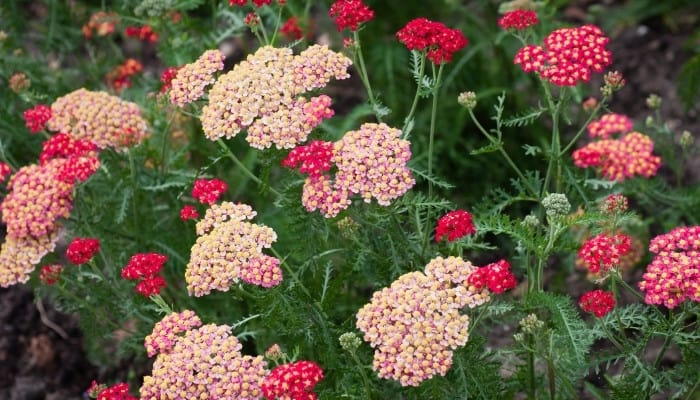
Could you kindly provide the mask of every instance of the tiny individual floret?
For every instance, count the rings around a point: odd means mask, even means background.
[[[619,266],[621,261],[621,257],[630,252],[631,248],[631,237],[621,233],[613,235],[602,233],[584,242],[577,255],[582,259],[585,266],[593,273],[606,272],[615,267]]]
[[[551,193],[542,199],[541,203],[544,208],[546,213],[548,217],[553,218],[561,217],[565,216],[569,213],[571,209],[571,205],[567,198],[565,194],[557,193]]]
[[[169,95],[172,103],[182,107],[200,98],[204,95],[204,89],[209,85],[215,82],[214,74],[223,69],[225,57],[221,51],[217,50],[207,50],[194,62],[183,66],[178,69],[175,78],[172,78]]]
[[[227,183],[221,180],[215,178],[213,179],[197,179],[194,183],[191,195],[201,203],[210,205],[215,203],[228,188]]]
[[[600,119],[591,122],[587,127],[589,137],[594,138],[598,137],[602,139],[607,139],[612,135],[616,133],[621,133],[623,134],[631,131],[633,127],[632,121],[626,115],[611,113],[603,115]]]
[[[508,29],[523,30],[527,28],[538,24],[539,21],[535,12],[531,10],[514,10],[505,13],[498,21],[498,25],[503,29]]]
[[[27,127],[32,134],[39,132],[45,129],[47,123],[51,118],[51,108],[44,104],[40,104],[24,111],[23,116]]]
[[[47,285],[54,285],[59,279],[64,267],[58,264],[47,265],[42,267],[40,273],[39,278],[41,282]]]
[[[129,394],[129,387],[127,383],[119,383],[109,387],[108,387],[99,392],[96,400],[139,400],[135,397]]]
[[[185,205],[180,211],[180,217],[182,221],[186,221],[191,219],[195,220],[199,218],[199,214],[195,207],[191,205]]]
[[[177,338],[180,334],[203,325],[200,319],[192,310],[186,310],[179,313],[173,313],[169,314],[156,323],[151,333],[144,339],[144,344],[148,357],[152,357],[158,353],[166,353],[170,351],[174,345]]]
[[[329,10],[329,15],[335,22],[339,32],[348,27],[352,31],[357,31],[359,25],[374,19],[374,11],[364,4],[362,0],[336,0],[331,6]]]
[[[84,264],[90,261],[99,250],[100,248],[100,243],[98,239],[92,238],[76,238],[68,245],[66,252],[66,256],[72,264],[79,265]]]
[[[315,362],[302,360],[287,364],[280,365],[274,368],[268,376],[266,377],[261,386],[264,397],[268,400],[282,399],[291,400],[317,400],[317,395],[313,391],[314,387],[323,379],[323,371]]]
[[[476,231],[471,214],[465,210],[456,210],[446,214],[438,220],[435,235],[435,240],[439,242],[446,237],[449,242],[452,242],[463,237],[476,233]]]
[[[514,289],[517,285],[517,281],[511,270],[511,266],[506,260],[502,259],[498,261],[476,269],[469,277],[468,280],[469,284],[473,285],[476,289],[480,289],[487,286],[489,290],[497,294],[502,293],[507,290]]]
[[[450,62],[454,53],[460,50],[468,45],[468,41],[459,29],[451,29],[439,22],[431,21],[425,18],[418,18],[409,22],[402,28],[396,34],[399,41],[403,43],[409,50],[426,51],[427,58],[435,64],[441,64]]]
[[[615,299],[612,292],[604,291],[599,289],[585,293],[579,300],[579,306],[585,311],[594,314],[596,317],[601,318],[614,309],[615,305]]]

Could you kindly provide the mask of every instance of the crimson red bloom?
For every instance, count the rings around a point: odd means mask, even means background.
[[[25,120],[25,124],[32,134],[36,133],[45,129],[47,122],[51,119],[52,115],[51,108],[44,104],[40,104],[24,111],[23,116]]]
[[[481,289],[485,286],[487,286],[489,290],[497,294],[503,293],[504,291],[512,289],[518,285],[515,277],[511,271],[511,266],[506,260],[502,259],[498,261],[477,269],[468,276],[468,284],[475,286],[477,290]]]
[[[130,37],[135,37],[143,41],[147,41],[151,43],[155,43],[158,39],[158,34],[152,30],[152,27],[148,25],[145,25],[140,27],[136,26],[129,26],[125,28],[124,32],[125,36]]]
[[[285,159],[281,162],[282,166],[294,169],[301,164],[300,168],[300,172],[308,175],[312,177],[318,177],[324,172],[329,171],[332,165],[331,160],[333,156],[333,150],[334,146],[333,142],[313,140],[308,145],[298,146],[291,151]]]
[[[280,33],[286,37],[292,40],[298,40],[303,37],[303,33],[301,27],[299,26],[297,18],[291,17],[284,23],[280,29]]]
[[[296,400],[313,400],[317,399],[317,394],[313,392],[314,386],[323,379],[323,371],[316,363],[309,361],[298,361],[292,363],[280,365],[273,369],[271,373],[264,380],[261,386],[265,398],[269,400],[279,399]]]
[[[164,278],[159,275],[149,277],[142,280],[137,284],[136,289],[137,292],[145,297],[149,297],[153,295],[159,294],[162,289],[166,286],[166,282]]]
[[[13,172],[11,167],[7,164],[3,162],[0,162],[0,182],[3,182],[6,178],[9,175]]]
[[[129,389],[128,384],[124,383],[118,383],[101,391],[97,396],[97,400],[137,400],[137,398],[129,394]]]
[[[409,50],[427,50],[427,58],[436,64],[446,63],[451,61],[453,54],[467,45],[468,41],[460,31],[456,29],[451,29],[439,22],[435,22],[424,18],[418,18],[411,21],[396,33],[400,42],[404,43]]]
[[[49,265],[43,266],[40,272],[39,278],[41,282],[47,285],[52,285],[59,281],[60,275],[63,270],[63,266],[56,264],[52,264],[54,265]]]
[[[598,318],[602,317],[612,310],[615,306],[615,301],[613,293],[598,289],[596,290],[585,293],[579,300],[579,306],[585,311],[593,314]]]
[[[195,207],[191,205],[185,205],[180,211],[180,217],[182,221],[186,221],[190,219],[195,219],[199,218],[199,215]]]
[[[229,0],[229,4],[232,6],[237,5],[243,6],[247,4],[248,0]],[[263,5],[270,4],[272,0],[252,0],[256,7],[262,7]]]
[[[168,258],[166,255],[155,253],[139,253],[132,256],[126,266],[122,270],[121,275],[124,279],[133,280],[152,277],[159,273]]]
[[[100,245],[99,240],[94,238],[75,238],[69,245],[66,251],[66,256],[74,265],[80,265],[88,262],[99,251]]]
[[[172,85],[172,80],[176,77],[178,72],[182,66],[172,66],[165,69],[160,76],[160,80],[162,84],[160,91],[160,93],[163,93],[170,89]]]
[[[194,183],[191,195],[201,203],[210,205],[216,202],[219,198],[228,188],[227,184],[223,181],[215,178],[213,179],[197,179]]]
[[[505,13],[498,21],[498,25],[505,30],[510,29],[523,30],[531,26],[537,25],[539,22],[536,13],[530,10],[515,10]]]
[[[615,266],[620,265],[620,257],[630,252],[631,248],[631,238],[624,234],[611,235],[602,233],[586,241],[580,249],[578,253],[579,258],[583,261],[585,266],[593,273],[597,273],[601,271],[608,271]]]
[[[65,133],[59,133],[52,136],[42,144],[42,150],[39,156],[40,165],[44,166],[50,160],[58,158],[66,158],[92,156],[96,155],[97,147],[94,143],[86,140],[78,140],[74,139],[69,135]]]
[[[446,236],[448,241],[452,242],[465,236],[474,234],[476,231],[471,214],[465,210],[457,210],[448,213],[438,220],[436,230],[435,240],[439,242]]]
[[[336,0],[331,6],[329,12],[329,16],[334,19],[339,32],[348,27],[351,31],[356,31],[359,25],[374,19],[374,11],[364,4],[362,0]]]

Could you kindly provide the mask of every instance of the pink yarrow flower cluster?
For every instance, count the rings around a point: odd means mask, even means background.
[[[25,124],[32,134],[39,132],[45,129],[47,123],[51,118],[52,114],[49,106],[42,104],[40,104],[23,112],[23,116],[25,120]]]
[[[332,145],[328,142],[318,142],[296,148],[283,162],[284,166],[293,167],[301,163],[301,172],[309,175],[303,184],[302,203],[309,212],[318,210],[327,218],[333,217],[350,205],[350,195],[359,194],[366,203],[375,198],[380,205],[385,206],[408,191],[416,183],[406,164],[411,158],[410,142],[400,139],[401,131],[383,124],[365,123],[357,131],[349,131],[338,141]],[[335,175],[330,173],[335,166]]]
[[[418,386],[424,381],[438,374],[444,376],[452,365],[453,350],[466,344],[468,339],[469,317],[459,312],[466,306],[472,308],[489,301],[489,292],[485,287],[478,289],[469,282],[469,277],[476,269],[470,262],[456,257],[443,258],[439,256],[426,265],[425,272],[413,272],[402,275],[388,287],[374,293],[370,302],[358,311],[356,325],[364,334],[364,339],[375,349],[373,368],[381,378],[396,380],[403,386]]]
[[[514,10],[505,13],[498,21],[498,25],[503,29],[508,29],[523,30],[527,28],[538,24],[539,22],[536,12],[529,10]]]
[[[247,141],[253,148],[264,149],[274,145],[278,148],[292,148],[305,141],[312,130],[325,119],[333,116],[330,97],[324,95],[308,98],[301,96],[305,92],[325,87],[332,79],[345,79],[349,77],[347,69],[352,63],[348,58],[321,45],[313,45],[295,56],[289,48],[261,47],[229,72],[219,77],[209,93],[209,102],[203,107],[201,120],[204,133],[210,140],[235,137],[242,129],[247,129]]]
[[[639,285],[640,289],[645,293],[645,303],[650,304],[663,305],[670,309],[674,308],[687,300],[700,302],[700,226],[692,226],[690,227],[679,227],[666,234],[657,236],[650,241],[649,250],[656,255],[648,266]]]
[[[335,22],[339,32],[348,27],[352,31],[357,31],[360,24],[370,21],[374,18],[374,11],[364,4],[362,0],[336,0],[331,6],[329,10],[329,15]]]
[[[622,257],[630,252],[631,248],[631,237],[621,233],[613,235],[606,233],[601,233],[585,242],[579,250],[578,255],[590,272],[596,274],[602,271],[606,272],[615,267],[620,265]]]
[[[57,241],[59,237],[56,231],[36,238],[29,236],[22,238],[18,238],[11,235],[7,235],[4,242],[0,248],[0,287],[5,288],[18,283],[23,283],[27,282],[36,265],[40,262],[43,256],[54,250]]]
[[[544,46],[528,45],[520,49],[515,55],[514,63],[519,65],[526,72],[536,72],[544,79],[558,86],[574,86],[581,82],[586,82],[590,80],[591,72],[601,72],[612,63],[611,53],[606,47],[609,40],[600,28],[594,25],[585,25],[580,27],[557,29],[545,37]]]
[[[319,397],[313,390],[316,385],[323,379],[323,371],[315,362],[302,360],[287,364],[283,364],[275,367],[265,379],[261,385],[264,397],[268,400],[315,400]]]
[[[599,289],[585,293],[579,300],[579,306],[585,311],[594,314],[596,317],[601,318],[614,309],[615,305],[615,300],[612,292],[604,291]]]
[[[161,270],[168,258],[167,256],[157,253],[139,253],[132,256],[126,266],[122,269],[121,274],[122,278],[129,280],[138,280],[139,282],[136,287],[136,292],[146,297],[158,294],[166,285],[165,279],[159,274]]]
[[[621,114],[609,113],[602,116],[597,120],[590,122],[587,128],[588,133],[590,138],[596,138],[607,139],[615,133],[619,133],[623,134],[629,132],[633,129],[633,122],[626,116]]]
[[[449,242],[452,242],[463,237],[476,233],[476,231],[471,214],[465,210],[457,210],[449,212],[439,219],[436,227],[435,240],[439,242],[446,237]]]
[[[194,62],[178,68],[174,78],[170,81],[170,90],[169,94],[171,102],[177,106],[182,107],[202,97],[207,86],[215,82],[214,74],[224,68],[224,61],[225,57],[221,51],[217,50],[207,50]]]
[[[262,254],[262,249],[269,248],[277,238],[276,233],[269,227],[246,222],[257,214],[249,205],[224,202],[211,206],[206,212],[204,218],[197,223],[196,230],[198,237],[191,250],[190,262],[186,266],[185,277],[189,294],[198,297],[209,294],[213,290],[227,291],[231,285],[241,280],[245,282],[267,288],[278,285],[282,280],[282,272],[279,259]]]
[[[661,158],[653,155],[654,143],[651,138],[638,132],[631,132],[618,139],[604,139],[592,142],[574,151],[572,155],[574,163],[579,168],[593,167],[598,169],[606,179],[620,181],[637,176],[648,178],[655,175],[661,164]]]
[[[231,334],[231,327],[209,324],[201,326],[201,322],[192,312],[184,312],[180,314],[166,316],[161,324],[157,324],[153,332],[146,341],[149,354],[159,353],[154,361],[151,375],[144,377],[140,392],[140,400],[183,399],[258,400],[263,396],[261,385],[268,374],[263,356],[254,357],[241,354],[242,345],[236,337]]]
[[[468,42],[460,30],[455,29],[451,29],[439,22],[431,21],[425,18],[418,18],[409,22],[400,30],[396,34],[399,41],[405,45],[409,50],[426,51],[427,58],[435,64],[449,63],[454,53],[467,46]]]

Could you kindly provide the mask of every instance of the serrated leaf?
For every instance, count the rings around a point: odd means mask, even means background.
[[[500,142],[492,143],[490,144],[471,151],[470,152],[471,155],[477,155],[481,154],[490,153],[497,151],[503,146],[503,143],[499,141]]]
[[[585,187],[589,187],[594,190],[601,190],[599,189],[610,190],[615,186],[617,182],[615,181],[611,181],[599,179],[587,179],[583,182]]]
[[[521,114],[506,119],[501,123],[507,127],[521,127],[529,125],[535,122],[547,109],[542,107],[535,109],[531,109]]]
[[[526,144],[525,143],[522,147],[525,151],[525,155],[531,156],[535,156],[543,151],[542,150],[539,146],[534,146]]]

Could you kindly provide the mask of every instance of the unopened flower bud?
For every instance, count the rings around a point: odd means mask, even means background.
[[[645,120],[645,126],[649,127],[653,126],[655,122],[653,116],[649,115],[651,116],[647,116],[647,118]]]
[[[521,333],[515,333],[513,336],[514,341],[518,343],[520,343],[524,342],[524,335]]]
[[[522,222],[522,225],[527,226],[525,227],[533,228],[537,227],[540,223],[539,219],[534,215],[530,214],[530,215],[525,216]]]
[[[351,218],[346,216],[337,222],[337,226],[342,237],[346,239],[351,239],[355,237],[360,227],[358,223]]]
[[[582,104],[583,110],[589,113],[592,112],[596,108],[598,104],[598,100],[597,99],[593,97],[589,97],[589,98],[585,100]]]
[[[462,106],[468,109],[472,109],[476,107],[477,102],[475,93],[471,91],[467,91],[459,94],[458,99],[458,103]]]
[[[661,97],[656,94],[651,94],[646,98],[646,103],[647,107],[653,110],[660,108],[662,100]]]
[[[694,142],[694,138],[691,132],[686,130],[684,131],[683,131],[679,139],[679,144],[683,149],[687,149],[692,146]]]
[[[361,340],[355,333],[351,332],[347,332],[342,334],[339,338],[339,342],[342,349],[351,353],[355,351],[361,344]]]
[[[0,31],[0,42],[2,42],[6,40],[8,36],[6,32],[1,30]]]
[[[528,315],[519,322],[519,324],[523,332],[530,334],[533,334],[544,326],[544,322],[538,319],[536,314],[533,313]]]
[[[606,96],[611,96],[615,92],[619,90],[624,86],[626,82],[622,74],[618,71],[607,72],[604,76],[605,85],[601,88],[601,92]]]
[[[548,195],[543,199],[541,203],[545,210],[547,216],[552,218],[565,216],[569,213],[571,209],[571,205],[567,199],[566,195],[558,193],[553,193]]]
[[[273,361],[277,361],[284,358],[286,355],[282,350],[278,343],[276,343],[272,345],[265,351],[265,357]]]
[[[14,74],[10,77],[8,81],[8,85],[12,91],[18,94],[23,92],[28,89],[31,85],[31,80],[23,73],[19,72]]]
[[[260,20],[257,14],[256,14],[252,12],[248,13],[244,19],[244,23],[254,31],[256,30]]]
[[[606,198],[601,205],[601,211],[606,214],[613,215],[621,213],[628,209],[628,199],[624,195],[618,194],[613,194],[606,197]]]

